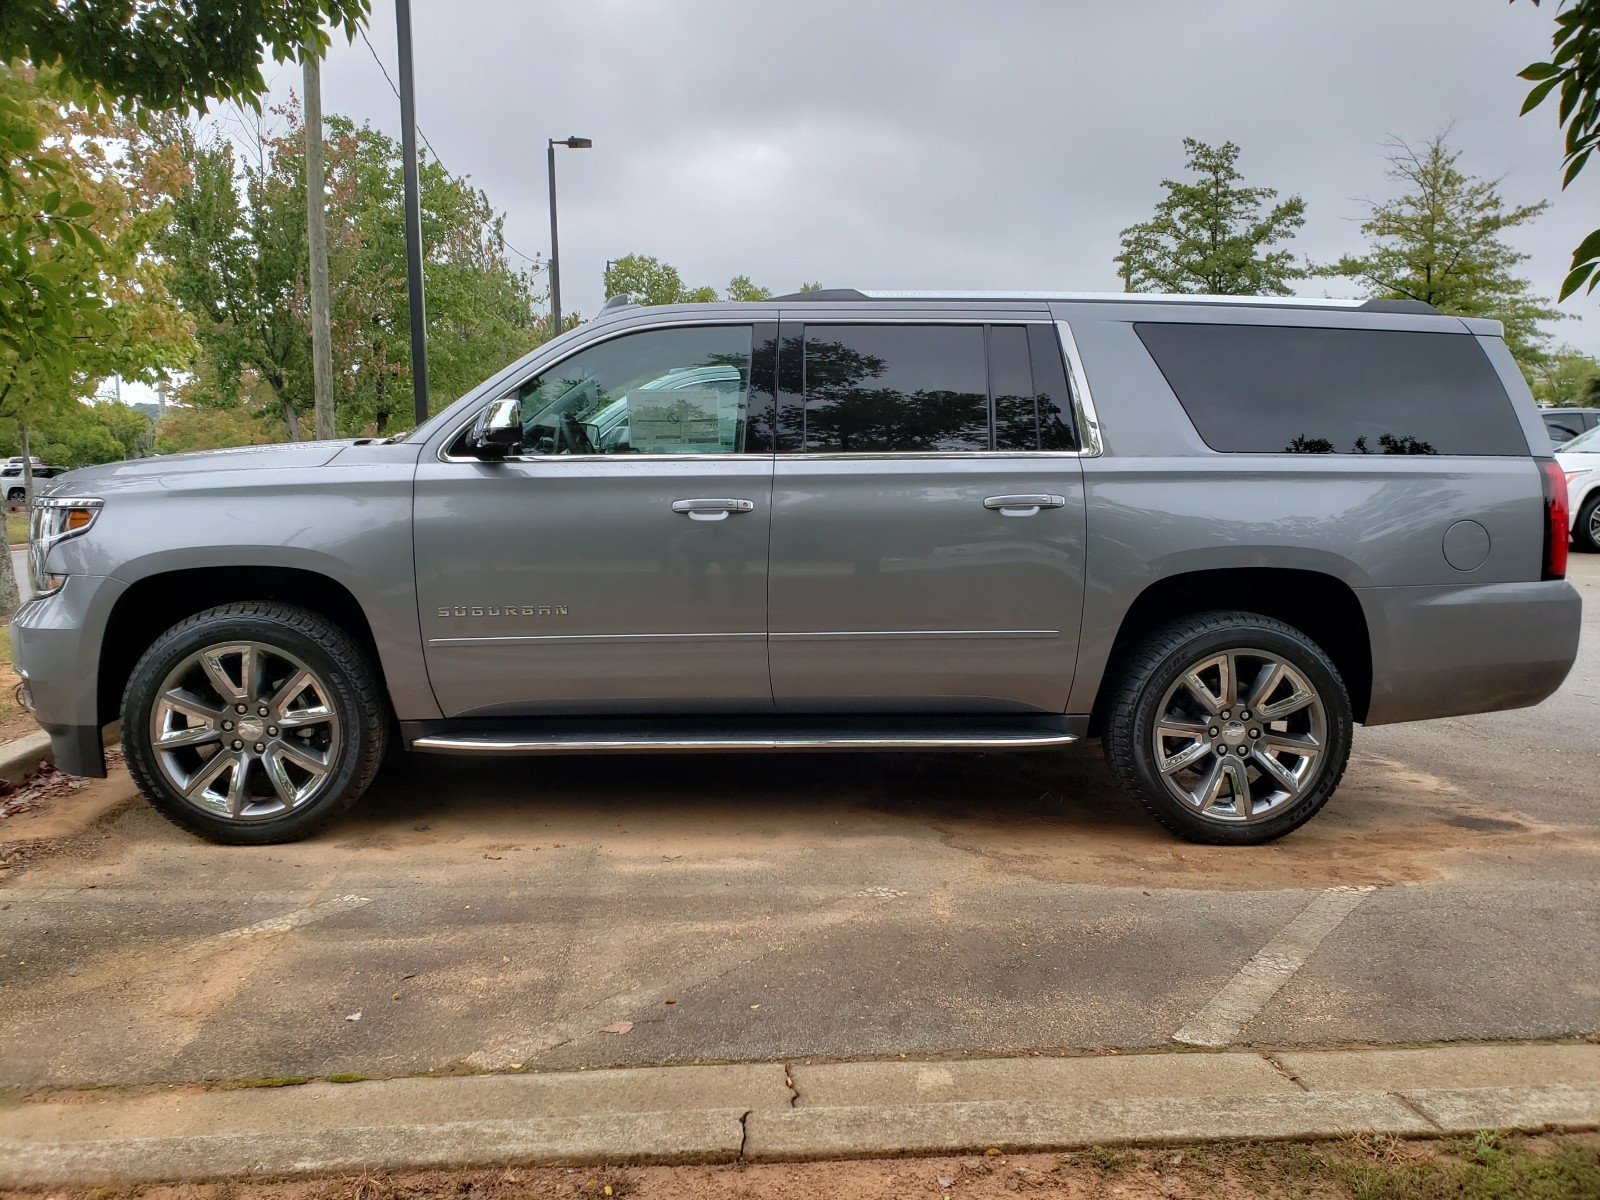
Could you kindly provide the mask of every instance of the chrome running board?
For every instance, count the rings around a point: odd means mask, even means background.
[[[1057,728],[999,725],[942,729],[934,727],[871,730],[807,727],[786,731],[768,726],[759,729],[697,732],[666,730],[601,731],[573,729],[547,732],[531,730],[426,734],[409,741],[412,750],[441,753],[495,755],[674,753],[734,753],[934,750],[938,751],[1015,750],[1059,748],[1073,744],[1080,739]]]

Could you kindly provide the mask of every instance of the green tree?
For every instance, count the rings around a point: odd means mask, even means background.
[[[771,299],[773,294],[770,288],[755,284],[745,274],[734,277],[729,283],[726,292],[726,299],[735,302],[759,302]]]
[[[708,287],[689,289],[676,268],[656,258],[635,252],[614,261],[604,276],[606,298],[624,294],[632,296],[638,303],[649,306],[713,300],[717,298],[715,290]]]
[[[1241,149],[1231,141],[1217,147],[1185,137],[1186,168],[1193,174],[1191,180],[1162,180],[1166,195],[1157,205],[1152,219],[1122,230],[1122,253],[1116,257],[1128,291],[1249,295],[1288,295],[1290,282],[1307,277],[1308,272],[1287,249],[1274,249],[1304,224],[1304,201],[1297,195],[1272,205],[1278,193],[1270,188],[1244,186],[1236,165]]]
[[[166,291],[165,267],[148,252],[149,238],[166,218],[154,181],[164,164],[139,152],[143,133],[128,118],[71,104],[54,87],[54,76],[16,65],[0,65],[0,151],[12,146],[12,155],[0,164],[0,424],[14,424],[22,443],[27,427],[67,413],[107,375],[151,379],[184,360],[190,334]],[[0,564],[0,618],[15,610],[17,590],[9,559]]]
[[[1559,93],[1558,122],[1565,130],[1563,190],[1581,173],[1593,152],[1600,144],[1600,0],[1580,0],[1556,13],[1551,59],[1529,65],[1519,75],[1534,83],[1522,108],[1523,115],[1540,106],[1554,90]],[[1586,236],[1573,253],[1571,265],[1558,297],[1562,301],[1582,287],[1591,293],[1600,282],[1600,227]]]
[[[282,131],[262,139],[258,160],[241,168],[226,141],[198,147],[186,128],[172,131],[191,172],[178,188],[173,219],[160,246],[174,266],[173,290],[195,321],[202,354],[184,398],[188,404],[278,414],[287,437],[297,441],[312,409],[304,190],[304,147],[298,107],[292,104],[274,111]],[[337,426],[342,434],[388,434],[409,424],[412,403],[409,317],[406,299],[402,169],[398,144],[369,126],[332,114],[325,146]],[[540,301],[532,270],[519,271],[509,264],[499,215],[483,192],[451,177],[426,154],[420,163],[431,388],[451,399],[480,380],[488,368],[515,359],[545,339],[534,313]]]
[[[260,68],[265,53],[279,63],[296,57],[308,43],[321,53],[329,43],[323,24],[338,27],[351,37],[370,11],[366,0],[74,0],[6,0],[0,27],[0,62],[21,59],[60,70],[81,93],[98,92],[120,104],[151,109],[202,108],[209,99],[235,99],[251,103],[267,89]]]
[[[1600,402],[1600,360],[1564,345],[1551,353],[1530,372],[1530,384],[1536,400],[1542,405],[1590,407]]]
[[[1399,187],[1400,195],[1371,205],[1360,229],[1369,242],[1365,253],[1344,257],[1324,270],[1360,281],[1374,298],[1417,299],[1453,315],[1494,318],[1504,323],[1507,343],[1526,373],[1544,361],[1550,336],[1540,325],[1565,316],[1536,294],[1516,269],[1529,256],[1514,249],[1504,238],[1507,232],[1533,221],[1549,204],[1509,205],[1500,192],[1499,181],[1469,176],[1458,167],[1459,155],[1440,133],[1415,146],[1397,140],[1386,144],[1387,177]]]
[[[158,453],[167,454],[239,446],[263,444],[273,440],[268,434],[266,425],[244,408],[227,409],[182,405],[170,405],[155,429],[155,447]]]

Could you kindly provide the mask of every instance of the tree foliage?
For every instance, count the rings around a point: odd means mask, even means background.
[[[1304,201],[1296,195],[1274,204],[1278,192],[1270,188],[1244,186],[1236,165],[1241,149],[1231,141],[1216,147],[1185,137],[1186,168],[1193,174],[1191,180],[1162,180],[1166,195],[1157,205],[1152,219],[1122,230],[1122,253],[1116,257],[1128,291],[1249,295],[1287,295],[1290,282],[1307,277],[1308,272],[1287,249],[1272,249],[1291,238],[1304,221]]]
[[[167,218],[162,198],[172,163],[146,151],[140,130],[127,119],[70,105],[52,91],[52,78],[28,68],[0,66],[0,109],[6,129],[0,139],[25,149],[0,170],[0,418],[34,422],[92,393],[97,382],[108,375],[150,380],[182,361],[189,344],[188,329],[166,293],[166,267],[149,252],[150,237]]]
[[[242,408],[281,420],[288,437],[296,440],[314,402],[310,358],[303,133],[299,110],[293,104],[274,111],[282,131],[262,137],[256,162],[240,165],[230,142],[197,143],[186,127],[173,133],[192,169],[180,188],[161,248],[174,266],[173,291],[195,319],[203,355],[183,399],[203,407]],[[400,151],[396,143],[371,127],[334,114],[327,119],[328,231],[337,426],[342,434],[388,434],[409,424],[412,400]],[[532,272],[514,269],[507,260],[502,221],[482,191],[450,176],[425,154],[420,165],[431,388],[450,399],[477,383],[488,369],[520,356],[545,338],[533,314],[540,299]]]
[[[1551,353],[1529,372],[1531,388],[1536,399],[1542,405],[1557,407],[1568,406],[1591,407],[1600,405],[1600,360],[1565,345]]]
[[[1551,60],[1533,63],[1520,72],[1520,77],[1533,83],[1522,109],[1523,116],[1541,105],[1553,92],[1559,96],[1558,122],[1565,130],[1563,190],[1583,171],[1593,151],[1600,146],[1600,0],[1579,0],[1556,14]],[[1600,227],[1586,236],[1573,253],[1571,265],[1558,297],[1562,301],[1582,287],[1591,293],[1600,283]]]
[[[1386,144],[1389,179],[1399,186],[1400,195],[1373,203],[1360,229],[1369,241],[1364,254],[1347,256],[1324,269],[1362,282],[1374,298],[1417,299],[1453,315],[1492,318],[1504,322],[1506,341],[1526,372],[1544,360],[1549,336],[1540,323],[1560,319],[1565,315],[1532,292],[1531,283],[1516,272],[1527,257],[1504,240],[1507,232],[1533,221],[1549,204],[1509,205],[1500,192],[1499,181],[1466,175],[1458,165],[1459,155],[1440,132],[1417,146],[1396,140]]]
[[[155,110],[205,107],[209,99],[235,99],[251,104],[266,89],[260,66],[266,54],[279,62],[295,59],[309,43],[320,55],[330,41],[323,25],[340,28],[351,38],[369,11],[369,0],[70,0],[5,0],[0,29],[0,62],[23,59],[60,71],[81,101],[101,97],[127,110],[135,106]]]

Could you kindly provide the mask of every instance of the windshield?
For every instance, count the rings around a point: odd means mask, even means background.
[[[1600,453],[1600,426],[1595,427],[1556,448],[1561,453],[1579,452],[1584,453]]]

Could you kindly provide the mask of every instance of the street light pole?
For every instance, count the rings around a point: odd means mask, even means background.
[[[552,337],[559,336],[562,331],[562,319],[560,298],[559,261],[555,151],[557,144],[573,149],[587,149],[593,145],[590,138],[570,136],[564,140],[547,139],[547,161],[551,239],[551,254],[549,263]]]
[[[404,186],[404,219],[407,256],[407,287],[409,300],[414,410],[416,424],[421,425],[428,417],[429,395],[426,347],[426,324],[423,283],[423,255],[420,214],[420,184],[418,171],[412,61],[411,0],[396,0],[397,42],[398,46]]]

